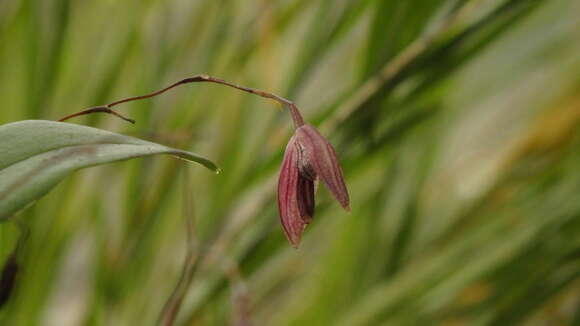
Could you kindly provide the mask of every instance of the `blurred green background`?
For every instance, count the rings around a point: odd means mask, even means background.
[[[32,231],[21,253],[21,269],[14,294],[0,312],[0,325],[155,325],[165,303],[178,282],[186,253],[185,218],[195,219],[202,255],[175,324],[181,325],[580,325],[580,1],[576,0],[142,0],[112,0],[0,0],[0,124],[27,119],[56,119],[86,107],[104,104],[123,97],[147,93],[188,76],[204,73],[244,85],[268,90],[295,101],[307,119],[332,141],[340,157],[352,199],[352,213],[345,213],[322,186],[318,191],[316,215],[297,251],[288,244],[280,227],[276,202],[276,180],[283,149],[292,132],[290,117],[269,101],[217,85],[197,84],[183,86],[158,98],[122,105],[119,110],[139,121],[134,126],[107,115],[86,116],[73,121],[193,151],[214,159],[224,171],[219,175],[168,157],[148,158],[80,171],[19,217]],[[0,224],[0,256],[4,261],[16,243],[18,230],[13,223]]]

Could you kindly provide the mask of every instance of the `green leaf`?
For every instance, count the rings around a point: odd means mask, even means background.
[[[171,148],[158,144],[94,128],[65,123],[39,120],[29,120],[1,125],[0,130],[0,220],[10,217],[47,193],[69,174],[79,169],[133,158],[161,154],[169,154],[188,161],[196,162],[217,173],[220,171],[215,164],[207,159],[189,152]]]

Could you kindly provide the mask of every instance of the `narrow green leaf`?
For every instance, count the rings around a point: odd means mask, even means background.
[[[162,154],[169,154],[188,161],[196,162],[217,173],[220,171],[215,164],[209,160],[190,152],[175,149],[154,143],[94,128],[65,123],[39,120],[27,120],[0,126],[0,220],[10,217],[47,193],[69,174],[79,169],[132,158]]]

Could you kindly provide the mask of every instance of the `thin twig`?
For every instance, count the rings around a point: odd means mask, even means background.
[[[185,296],[191,284],[198,265],[198,248],[194,225],[195,221],[193,202],[193,192],[191,188],[191,183],[189,179],[189,173],[186,167],[184,170],[183,195],[183,204],[182,208],[186,223],[186,230],[187,252],[180,278],[173,292],[166,302],[162,311],[158,324],[165,326],[172,326],[175,322]]]
[[[222,266],[229,281],[232,294],[231,295],[232,304],[231,325],[234,326],[252,326],[251,317],[250,296],[247,285],[240,268],[237,262],[224,254]]]
[[[194,276],[198,270],[208,267],[209,262],[213,263],[220,262],[223,270],[231,285],[233,293],[232,300],[234,306],[233,315],[234,326],[247,326],[251,325],[250,319],[249,296],[246,283],[237,262],[224,253],[220,253],[218,261],[213,261],[211,257],[216,258],[215,248],[204,248],[200,247],[195,230],[195,219],[192,189],[188,170],[184,168],[183,199],[183,204],[182,208],[186,221],[187,252],[183,268],[178,282],[171,295],[166,302],[160,315],[158,325],[167,326],[173,326],[176,321],[184,299],[186,294],[192,283]]]
[[[183,79],[157,91],[144,95],[131,97],[115,101],[107,105],[87,109],[60,119],[59,121],[64,121],[74,117],[100,112],[112,114],[130,122],[134,122],[134,120],[126,118],[110,108],[123,103],[150,98],[160,95],[180,85],[198,82],[209,82],[224,85],[230,87],[265,98],[271,99],[279,103],[288,108],[294,123],[297,128],[304,125],[304,121],[295,104],[289,100],[269,92],[257,89],[237,85],[227,81],[206,75],[198,75]]]
[[[59,121],[65,121],[72,118],[84,115],[95,113],[106,113],[114,115],[120,118],[133,124],[135,123],[135,120],[125,117],[122,115],[106,106],[97,106],[99,107],[94,107],[86,109],[82,111],[72,114],[69,115],[58,120]]]

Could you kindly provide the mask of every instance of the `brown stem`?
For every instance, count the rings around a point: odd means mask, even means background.
[[[295,128],[298,128],[304,125],[304,121],[303,118],[298,109],[293,103],[290,103],[288,106]]]
[[[88,109],[68,116],[61,119],[58,121],[64,121],[77,116],[98,112],[104,112],[113,114],[127,121],[132,121],[132,120],[124,117],[110,109],[113,107],[120,104],[132,101],[145,99],[157,96],[171,89],[180,85],[197,82],[207,82],[220,84],[230,87],[262,97],[271,99],[287,107],[288,108],[296,128],[304,125],[304,121],[298,109],[293,102],[284,98],[262,90],[240,86],[226,81],[206,75],[197,75],[192,77],[186,78],[174,83],[171,85],[162,89],[149,94],[122,99],[111,103],[107,105]]]
[[[57,121],[65,121],[72,118],[88,114],[97,113],[106,113],[114,115],[120,118],[133,124],[135,123],[135,120],[125,117],[122,115],[113,110],[106,106],[98,106],[100,107],[95,107],[89,108],[79,112],[72,114],[71,114],[60,119]]]

